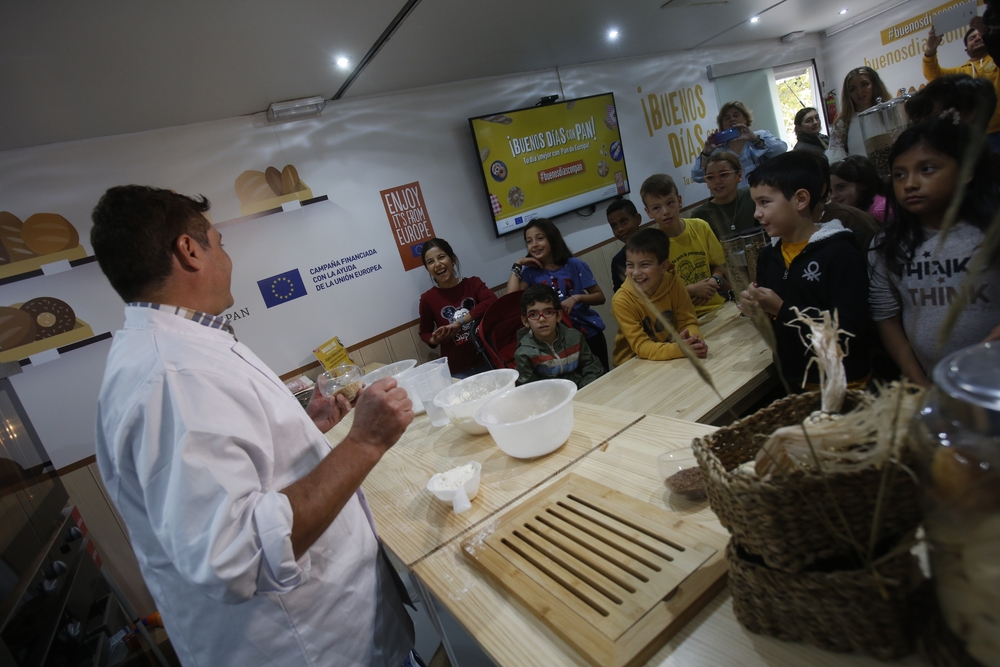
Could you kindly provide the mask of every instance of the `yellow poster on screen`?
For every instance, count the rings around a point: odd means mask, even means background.
[[[480,151],[483,173],[498,228],[521,226],[534,217],[552,215],[551,205],[558,203],[571,210],[574,199],[594,198],[594,192],[605,198],[628,191],[618,122],[612,94],[607,94],[471,120]]]

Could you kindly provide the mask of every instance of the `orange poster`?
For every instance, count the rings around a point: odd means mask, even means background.
[[[423,266],[421,259],[423,243],[435,236],[418,181],[379,192],[383,202],[398,248],[402,262],[406,271]]]

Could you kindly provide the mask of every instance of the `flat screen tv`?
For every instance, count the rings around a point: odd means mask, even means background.
[[[523,228],[534,218],[555,216],[630,192],[613,92],[539,106],[492,114],[469,119],[478,154],[490,212],[497,237]]]

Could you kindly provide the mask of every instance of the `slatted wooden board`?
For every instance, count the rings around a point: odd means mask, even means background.
[[[594,665],[609,667],[637,664],[663,644],[713,595],[726,569],[713,566],[722,558],[726,537],[580,476],[570,474],[501,518],[492,535],[476,535],[462,542],[463,554],[511,593]],[[710,569],[713,576],[691,576],[700,570],[702,575]]]

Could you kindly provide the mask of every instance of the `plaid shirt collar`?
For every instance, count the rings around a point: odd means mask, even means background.
[[[224,316],[217,316],[177,306],[147,302],[132,302],[125,304],[128,306],[149,308],[174,314],[184,318],[198,323],[210,328],[219,329],[224,331],[236,338],[234,330],[227,320]]]

